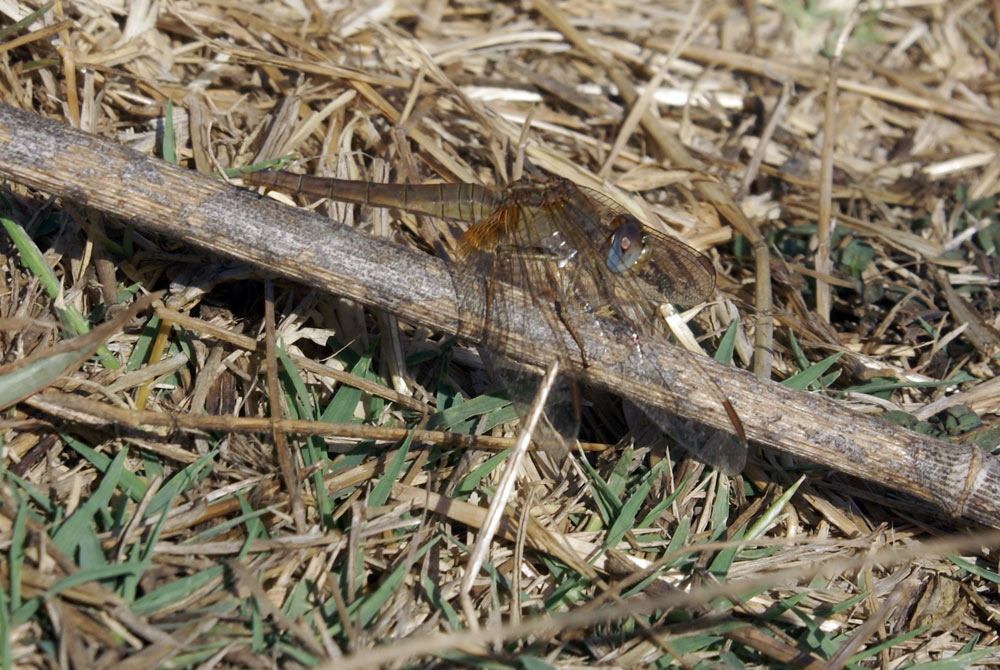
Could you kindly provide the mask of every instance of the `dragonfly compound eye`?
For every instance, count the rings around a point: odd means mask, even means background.
[[[609,239],[609,247],[606,262],[608,269],[615,274],[623,274],[641,267],[649,257],[650,251],[647,245],[647,240],[641,224],[633,216],[620,214],[611,221],[615,231]]]

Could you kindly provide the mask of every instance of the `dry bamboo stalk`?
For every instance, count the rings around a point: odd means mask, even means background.
[[[440,260],[367,236],[304,211],[288,208],[256,195],[9,106],[0,106],[0,176],[129,220],[145,228],[254,265],[273,273],[395,313],[410,322],[459,334],[474,343],[478,340],[477,323],[458,312],[451,274]],[[732,426],[704,374],[726,390],[751,439],[828,467],[911,494],[951,514],[1000,528],[1000,462],[972,446],[948,444],[856,412],[826,398],[796,391],[712,361],[667,344],[648,342],[641,360],[630,343],[604,341],[597,329],[576,332],[583,341],[590,380],[619,394],[663,407],[677,414],[725,430]],[[535,322],[525,321],[525,333],[509,333],[512,356],[543,368],[555,355],[549,328],[541,317]],[[670,375],[670,388],[663,385],[656,368]],[[571,352],[576,344],[565,342]]]

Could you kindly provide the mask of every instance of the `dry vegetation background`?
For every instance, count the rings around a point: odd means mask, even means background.
[[[447,337],[258,272],[9,182],[3,196],[0,291],[0,386],[16,399],[0,419],[4,474],[0,517],[0,661],[3,667],[524,667],[819,667],[992,666],[1000,662],[997,553],[986,545],[937,540],[968,528],[869,484],[752,447],[748,469],[734,480],[657,448],[632,447],[627,421],[616,398],[597,394],[586,437],[616,447],[590,457],[587,472],[555,488],[530,461],[508,510],[514,531],[498,535],[464,605],[462,583],[469,553],[504,466],[496,451],[374,433],[374,427],[417,427],[509,438],[514,413],[483,387],[476,354]],[[2,0],[0,77],[2,101],[212,175],[285,157],[306,173],[402,182],[507,182],[520,146],[531,165],[605,193],[710,254],[719,273],[720,298],[693,314],[692,329],[713,353],[735,317],[735,365],[753,368],[755,337],[774,318],[768,374],[779,381],[808,370],[804,387],[946,439],[996,446],[996,312],[1000,113],[1000,2],[561,3],[519,2],[65,2],[42,6]],[[322,203],[318,210],[370,232],[450,259],[460,229],[450,222]],[[691,188],[709,178],[732,194],[770,252],[772,303],[759,303],[752,246]],[[111,319],[113,326],[51,365],[82,361],[38,396],[44,371],[17,378],[10,365]],[[263,432],[248,421],[271,415],[273,404],[288,418],[347,424],[357,438]],[[637,121],[651,111],[697,161],[697,173],[671,163]],[[210,430],[178,425],[134,427],[127,418],[136,410],[223,418]],[[609,64],[647,95],[630,105],[611,79]],[[583,34],[597,54],[587,53],[556,28],[560,17]],[[109,408],[100,417],[67,403],[71,395]],[[277,357],[264,351],[269,319],[280,345]],[[167,291],[155,314],[138,296]],[[833,368],[813,365],[840,352]],[[833,223],[830,247],[819,242]]]

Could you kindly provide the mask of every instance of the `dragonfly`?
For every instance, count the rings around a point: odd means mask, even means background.
[[[586,324],[614,324],[614,336],[627,338],[638,348],[647,338],[663,336],[659,309],[665,302],[687,308],[707,301],[715,291],[716,274],[710,259],[676,238],[653,231],[613,200],[564,178],[534,175],[521,178],[498,190],[479,184],[394,184],[327,178],[281,171],[257,171],[241,175],[247,185],[368,206],[392,208],[470,224],[459,241],[459,261],[471,270],[460,276],[486,279],[486,289],[457,285],[460,302],[464,296],[486,296],[485,305],[479,307],[485,325],[480,351],[492,361],[505,356],[505,333],[518,332],[518,318],[529,311],[543,316],[558,346],[568,339],[560,335],[567,331],[579,352],[560,356],[561,367],[585,376],[587,361],[577,331]],[[720,402],[725,406],[740,439],[730,439],[703,431],[696,444],[687,439],[679,441],[698,459],[731,475],[742,470],[746,458],[745,439],[735,411],[719,390]],[[573,393],[574,411],[548,411],[550,433],[572,439],[579,426],[579,401]],[[507,368],[507,387],[519,411],[530,401],[531,373]],[[656,424],[672,434],[682,421],[658,407],[631,400]],[[518,297],[503,292],[500,286],[516,287]]]

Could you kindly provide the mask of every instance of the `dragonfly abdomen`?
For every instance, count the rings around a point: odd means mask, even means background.
[[[493,191],[484,186],[476,184],[393,184],[320,177],[281,171],[246,172],[241,177],[247,185],[262,186],[294,194],[302,194],[369,206],[395,208],[407,211],[460,221],[473,222],[484,220],[496,207],[499,199]]]

